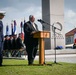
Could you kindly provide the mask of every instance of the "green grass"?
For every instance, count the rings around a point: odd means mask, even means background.
[[[4,66],[0,67],[0,75],[76,75],[76,64],[66,63],[59,62],[58,64],[54,64],[53,62],[45,62],[48,64],[44,65],[38,65],[38,61],[35,61],[35,62],[33,66],[28,66],[27,61],[26,60],[22,60],[10,59],[4,59],[3,61],[3,65]]]

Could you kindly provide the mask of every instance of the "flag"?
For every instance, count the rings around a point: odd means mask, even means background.
[[[16,25],[16,20],[14,20],[14,31],[13,31],[15,35],[16,33],[16,27],[17,23]]]
[[[22,20],[20,24],[21,30],[21,34],[22,32],[23,24]]]
[[[7,24],[6,29],[6,35],[9,35],[9,28]]]
[[[23,27],[23,22],[21,20],[20,27]]]
[[[76,43],[76,33],[75,31],[74,38],[74,43]]]
[[[13,28],[13,23],[11,23],[11,35],[14,35]]]

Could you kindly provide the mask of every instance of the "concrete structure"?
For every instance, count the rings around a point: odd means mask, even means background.
[[[56,34],[56,46],[63,46],[65,49],[65,37],[64,24],[64,0],[42,0],[42,19],[46,22],[50,24],[51,25],[43,24],[45,26],[44,29],[45,30],[50,31],[51,32],[50,37],[50,39],[45,39],[45,49],[53,49],[54,47],[54,34],[52,30],[52,28],[53,27],[49,26],[54,24],[56,27],[60,28],[61,27],[57,24],[54,23],[57,22],[58,22],[62,24],[62,31],[57,31],[57,30],[55,31],[61,34],[61,35]]]

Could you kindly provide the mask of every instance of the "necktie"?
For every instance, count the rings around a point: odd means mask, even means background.
[[[35,24],[33,22],[33,26],[36,30]]]

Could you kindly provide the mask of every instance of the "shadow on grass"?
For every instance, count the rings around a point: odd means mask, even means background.
[[[10,65],[4,64],[3,67],[8,66],[52,66],[52,64],[34,64],[30,65],[26,64],[15,64],[17,65],[9,64]]]
[[[55,62],[57,63],[52,63],[52,66],[54,64],[58,65],[62,65],[62,64]]]
[[[16,65],[12,65],[14,64],[10,65],[12,64],[8,65],[3,65],[3,67],[8,66],[29,66],[27,65],[22,64]]]
[[[58,65],[62,65],[62,64],[55,62],[57,63],[50,63],[38,64],[34,64],[30,65],[26,64],[12,64],[14,63],[10,64],[3,64],[3,66],[49,66]]]

